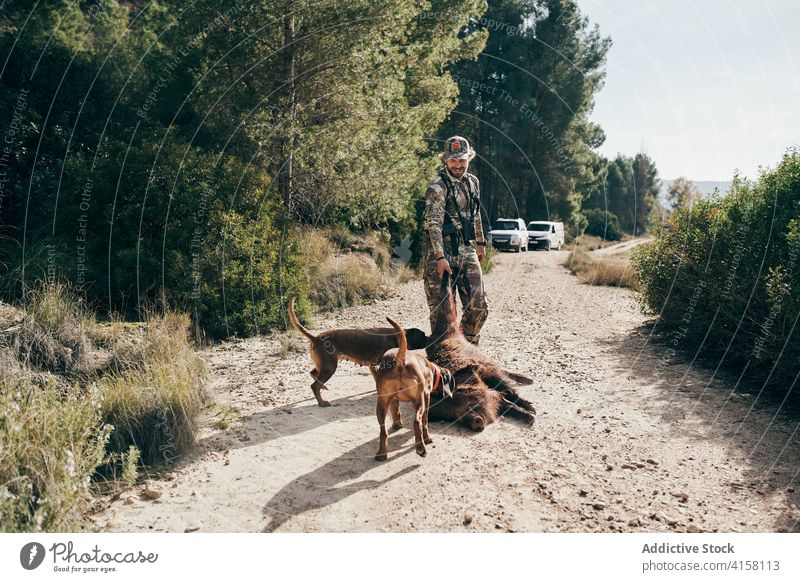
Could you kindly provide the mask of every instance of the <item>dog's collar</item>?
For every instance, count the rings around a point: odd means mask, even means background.
[[[435,377],[433,386],[432,390],[432,394],[439,392],[442,388],[441,383],[441,370],[439,366],[433,363],[433,365],[435,372]]]

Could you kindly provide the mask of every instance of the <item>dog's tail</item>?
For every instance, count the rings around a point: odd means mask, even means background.
[[[396,360],[398,367],[405,366],[406,357],[407,349],[408,351],[407,341],[404,330],[393,320],[387,316],[387,320],[397,332],[398,336],[398,352],[396,358]]]
[[[318,339],[308,330],[302,326],[297,317],[294,310],[295,300],[296,299],[292,298],[289,305],[288,310],[289,319],[293,327],[299,332],[305,336],[311,341]]]

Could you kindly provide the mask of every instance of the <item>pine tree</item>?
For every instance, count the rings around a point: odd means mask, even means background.
[[[487,48],[475,62],[464,61],[454,67],[454,76],[461,86],[460,104],[439,135],[458,133],[473,141],[479,156],[473,167],[481,180],[483,203],[490,219],[505,215],[534,219],[550,218],[571,221],[596,180],[597,156],[592,150],[603,143],[603,130],[588,120],[593,104],[593,96],[602,85],[605,56],[610,45],[580,12],[574,0],[543,0],[535,1],[499,0],[491,3],[486,16],[472,23],[471,30],[489,30]]]
[[[684,177],[678,177],[669,186],[667,199],[673,210],[684,208],[688,209],[696,201],[700,199],[701,194],[692,181]]]

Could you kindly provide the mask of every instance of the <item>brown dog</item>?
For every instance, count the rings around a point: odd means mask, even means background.
[[[437,392],[441,390],[443,394],[451,394],[455,386],[452,375],[446,368],[441,368],[420,355],[409,353],[405,334],[398,324],[388,317],[386,318],[396,331],[399,342],[399,347],[396,353],[388,353],[383,356],[379,365],[370,368],[375,379],[378,397],[376,414],[380,428],[379,449],[375,457],[379,462],[387,459],[388,438],[385,426],[386,414],[391,409],[393,421],[392,428],[397,429],[403,427],[399,409],[399,401],[411,402],[415,408],[414,426],[415,446],[417,455],[426,456],[426,444],[433,442],[428,433],[428,413],[432,392]]]
[[[325,383],[335,374],[340,357],[363,366],[377,364],[387,350],[398,347],[398,337],[393,328],[341,329],[329,329],[316,336],[300,324],[294,310],[295,299],[292,299],[288,311],[289,319],[293,327],[310,341],[310,356],[315,367],[310,373],[314,380],[311,387],[320,408],[331,405],[321,397],[321,389],[328,389]],[[405,330],[404,336],[410,349],[424,349],[427,343],[427,337],[423,331],[416,328]]]
[[[446,420],[460,422],[471,430],[479,432],[501,415],[513,416],[529,424],[534,423],[536,411],[532,404],[518,394],[514,386],[531,384],[532,380],[521,375],[501,369],[498,365],[480,352],[478,348],[465,339],[458,325],[456,307],[451,287],[442,306],[443,314],[439,317],[426,352],[430,360],[451,370],[458,387],[451,398],[439,398],[434,394],[429,415],[430,420]],[[449,286],[449,276],[445,273],[442,284]]]

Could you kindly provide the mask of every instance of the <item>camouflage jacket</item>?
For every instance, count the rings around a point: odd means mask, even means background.
[[[474,221],[475,242],[485,242],[480,213],[480,186],[477,177],[467,172],[460,181],[449,174],[445,173],[452,185],[455,202],[447,197],[447,186],[442,176],[438,175],[428,186],[425,193],[426,203],[424,218],[424,225],[425,233],[423,249],[425,254],[433,254],[429,259],[445,255],[451,255],[450,249],[445,250],[443,241],[442,228],[447,214],[452,222],[460,231],[462,226],[459,217],[459,210],[462,217],[468,219],[470,215],[469,198],[465,181],[469,179],[476,206]]]

